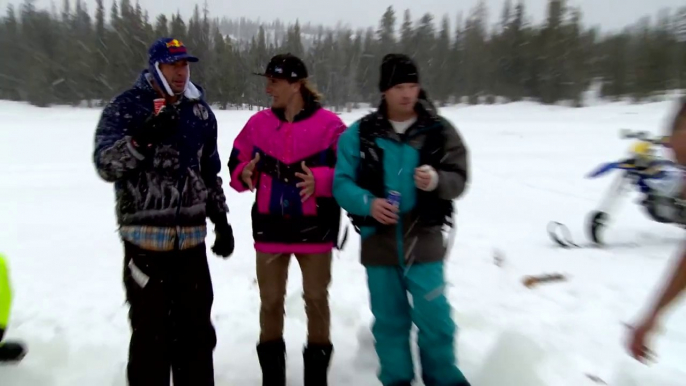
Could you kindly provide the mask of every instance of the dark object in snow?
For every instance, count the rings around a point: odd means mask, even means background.
[[[567,279],[565,275],[559,274],[547,274],[545,275],[531,276],[527,276],[523,278],[523,283],[526,287],[530,289],[539,284],[545,283],[566,281]]]
[[[497,250],[495,250],[494,253],[494,264],[499,267],[502,267],[503,264],[505,259],[503,254],[501,251]]]
[[[597,376],[590,374],[586,374],[587,378],[588,378],[592,381],[598,384],[607,385],[608,385],[606,382]]]
[[[0,345],[0,363],[5,362],[20,362],[24,358],[27,353],[27,349],[21,343],[15,342],[2,342]]]

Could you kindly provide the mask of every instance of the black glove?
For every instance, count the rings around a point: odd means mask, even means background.
[[[231,256],[234,250],[234,238],[232,229],[231,225],[227,223],[223,224],[215,224],[215,242],[212,248],[212,250],[215,254],[224,258]]]
[[[160,111],[157,115],[153,114],[140,126],[134,130],[131,137],[134,143],[139,147],[145,149],[175,135],[178,130],[179,116],[177,109],[172,105],[167,103]]]

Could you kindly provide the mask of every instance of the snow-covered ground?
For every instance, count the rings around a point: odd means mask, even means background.
[[[595,206],[611,180],[585,180],[584,175],[598,164],[622,156],[629,144],[617,137],[619,127],[659,131],[673,110],[668,102],[642,105],[608,104],[579,109],[519,103],[506,105],[444,108],[442,112],[459,127],[471,151],[472,185],[459,206],[457,238],[448,263],[449,294],[460,329],[457,349],[461,366],[475,386],[596,385],[606,383],[614,386],[683,385],[686,374],[683,364],[686,347],[686,305],[675,307],[656,342],[659,361],[650,367],[635,362],[625,352],[626,323],[632,323],[654,291],[654,285],[674,259],[684,233],[674,227],[651,222],[626,198],[607,239],[612,249],[563,251],[552,246],[544,230],[551,219],[565,221],[580,240],[585,214]],[[91,161],[93,133],[100,111],[60,107],[40,109],[17,103],[0,102],[0,248],[10,259],[16,297],[9,337],[28,341],[30,353],[20,365],[0,367],[1,385],[104,385],[123,386],[129,330],[122,284],[122,249],[116,234],[113,189],[96,176]],[[216,296],[213,314],[219,340],[215,356],[217,385],[260,385],[259,366],[254,348],[258,334],[258,292],[255,279],[249,212],[253,197],[227,190],[237,242],[237,251],[228,262],[209,255]],[[363,269],[358,262],[359,241],[354,231],[347,245],[335,258],[331,298],[335,352],[330,374],[331,385],[358,386],[376,385],[376,360],[369,331],[371,321]],[[302,385],[302,349],[306,330],[298,265],[292,263],[288,288],[286,331],[289,385]],[[220,148],[225,164],[235,136],[251,114],[247,111],[219,112]],[[522,276],[545,273],[568,274],[568,281],[528,289],[521,284]],[[363,111],[342,116],[351,124]],[[501,268],[494,263],[495,255],[504,259]]]

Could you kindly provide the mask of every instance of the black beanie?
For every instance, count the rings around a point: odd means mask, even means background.
[[[399,84],[408,83],[419,83],[419,72],[417,67],[413,60],[409,56],[402,54],[387,54],[383,59],[381,66],[381,73],[379,87],[380,91],[384,92],[393,87]]]

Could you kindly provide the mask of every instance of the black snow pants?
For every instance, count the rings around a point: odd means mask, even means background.
[[[186,250],[167,252],[151,252],[125,242],[124,282],[129,309],[129,317],[132,329],[127,370],[129,386],[170,386],[170,372],[172,372],[174,386],[214,386],[213,351],[216,345],[216,335],[210,317],[213,300],[213,289],[207,261],[205,244]]]

